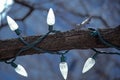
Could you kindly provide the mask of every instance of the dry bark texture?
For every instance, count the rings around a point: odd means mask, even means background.
[[[90,35],[90,31],[86,30],[81,30],[75,31],[77,30],[70,30],[72,31],[63,32],[51,35],[50,35],[43,41],[41,42],[43,43],[38,44],[37,47],[47,50],[54,51],[66,50],[77,49],[81,49],[98,48],[105,48],[109,47],[105,45],[99,41],[99,39],[94,37]],[[0,56],[0,59],[6,59],[14,57],[17,52],[24,46],[18,39],[12,39],[8,40],[0,41],[0,54],[1,52]],[[101,33],[104,38],[105,39],[113,44],[118,45],[116,46],[120,46],[120,26],[119,26],[115,28],[104,29],[100,30]],[[42,52],[36,52],[35,50],[31,49],[28,50],[20,54],[20,55],[24,55],[37,54],[35,53],[39,54]],[[36,40],[41,36],[31,36],[29,37],[24,37],[24,39],[28,42],[32,42]]]
[[[90,24],[84,26],[84,28],[88,27],[104,29],[105,27],[109,30],[105,31],[101,30],[104,37],[104,38],[117,45],[120,45],[120,32],[118,27],[118,29],[114,31],[114,29],[108,29],[108,28],[114,28],[118,25],[120,24],[120,0],[76,0],[72,1],[68,0],[14,0],[15,2],[8,14],[10,16],[18,23],[20,30],[22,30],[22,34],[25,36],[34,36],[32,37],[27,37],[24,39],[31,43],[39,37],[33,35],[39,35],[47,33],[48,27],[46,23],[46,19],[49,8],[52,7],[55,13],[56,18],[56,22],[54,27],[56,30],[60,30],[64,32],[65,33],[54,34],[56,35],[51,35],[47,38],[40,44],[36,45],[39,47],[41,46],[44,48],[51,50],[56,50],[75,49],[75,48],[79,50],[72,50],[67,54],[66,54],[68,65],[69,63],[69,69],[68,80],[120,80],[120,59],[118,55],[99,55],[99,56],[96,60],[96,65],[89,71],[85,74],[81,74],[82,70],[84,64],[87,59],[88,58],[92,56],[95,52],[89,50],[89,47],[98,47],[103,51],[112,52],[116,51],[115,49],[111,48],[106,48],[107,46],[101,44],[101,42],[94,38],[90,36],[88,32],[86,31],[68,31],[75,28],[76,24],[80,23],[88,17],[93,16],[92,20],[91,20]],[[31,49],[27,51],[26,51],[20,55],[35,54],[26,56],[18,57],[15,63],[18,63],[24,66],[27,70],[27,71],[30,76],[27,78],[20,77],[20,76],[16,74],[10,66],[3,63],[0,63],[0,79],[5,80],[59,80],[63,80],[63,78],[60,73],[58,67],[58,66],[60,59],[59,55],[41,54],[40,52],[34,51],[35,50]],[[10,38],[15,38],[17,37],[14,32],[11,31],[8,26],[5,19],[4,19],[1,26],[0,27],[0,40],[4,40],[6,41],[0,41],[0,59],[4,59],[13,57],[19,50],[19,49],[23,47],[22,43],[16,39],[12,39]],[[34,55],[38,53],[42,55]],[[102,46],[105,49],[101,49]],[[11,39],[9,40],[5,40],[7,39]],[[43,76],[46,75],[47,77]]]

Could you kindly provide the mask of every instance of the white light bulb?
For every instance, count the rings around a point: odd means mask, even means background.
[[[7,9],[11,7],[10,6],[15,2],[12,0],[0,0],[0,13],[4,11],[4,12],[10,11]],[[6,11],[6,10],[7,10],[8,11]]]
[[[9,26],[12,31],[14,31],[18,29],[18,25],[17,24],[11,17],[7,16],[7,21]]]
[[[68,66],[66,62],[61,62],[59,65],[60,70],[62,75],[65,80],[67,79],[68,71]]]
[[[7,2],[6,2],[8,6],[10,6],[15,2],[12,0],[7,0]]]
[[[95,60],[92,58],[88,58],[84,65],[82,72],[83,73],[87,72],[88,70],[92,68],[95,64]]]
[[[21,75],[25,77],[28,77],[28,75],[26,71],[23,66],[22,66],[18,64],[16,68],[15,69],[16,72]]]
[[[5,6],[6,0],[0,0],[0,13],[4,11],[3,10],[5,9]]]
[[[84,25],[89,23],[92,17],[91,15],[90,17],[89,17],[82,22],[81,25]]]
[[[52,8],[50,8],[47,16],[47,24],[50,25],[54,25],[55,23],[55,16]]]

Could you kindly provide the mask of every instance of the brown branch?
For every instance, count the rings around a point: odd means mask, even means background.
[[[77,30],[72,30],[64,32],[63,32],[51,35],[50,35],[41,43],[36,46],[48,50],[56,51],[63,50],[80,49],[98,48],[107,48],[107,46],[102,44],[99,40],[93,37],[91,37],[90,32],[87,30],[81,30],[75,31]],[[18,51],[24,46],[18,39],[9,39],[11,40],[6,40],[2,41],[1,39],[0,44],[0,60],[11,58],[13,58]],[[111,28],[107,29],[101,29],[100,31],[104,38],[110,42],[118,46],[120,46],[120,26],[117,27],[112,29]],[[32,49],[28,50],[20,54],[21,55],[28,55],[35,54],[39,54],[42,52],[38,52]],[[24,37],[24,39],[28,42],[32,42],[36,40],[36,39],[40,37],[41,36],[31,36],[29,37]]]

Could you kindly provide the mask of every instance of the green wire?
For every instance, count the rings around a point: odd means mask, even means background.
[[[103,38],[100,33],[98,29],[97,31],[98,35],[101,42],[110,47],[112,47],[118,50],[120,50],[120,48],[114,45]]]
[[[56,33],[61,31],[52,30],[50,31],[41,37],[37,39],[37,40],[32,43],[30,43],[26,42],[20,34],[17,34],[17,31],[16,33],[19,37],[19,39],[25,46],[22,48],[21,49],[15,56],[12,60],[8,59],[10,60],[4,60],[0,62],[6,62],[4,63],[10,64],[14,63],[15,59],[16,61],[17,56],[19,56],[22,52],[27,50],[31,48],[35,49],[35,50],[44,52],[49,53],[56,54],[60,54],[60,52],[56,51],[57,52],[47,50],[40,48],[35,47],[36,44],[37,46],[37,44],[42,42],[50,33]],[[64,53],[61,54],[65,54],[69,51],[65,51]],[[19,29],[18,28],[18,30],[19,30]]]
[[[112,47],[118,50],[120,50],[120,48],[114,45],[103,38],[98,29],[96,30],[92,28],[87,28],[91,31],[91,35],[95,37],[99,38],[100,41],[104,44],[110,47]],[[92,48],[90,49],[96,52],[95,56],[99,54],[113,54],[120,55],[120,53],[116,52],[111,52],[99,51],[94,48]]]
[[[116,52],[111,52],[99,51],[94,48],[92,48],[90,49],[94,51],[98,54],[113,54],[120,55],[120,53]]]
[[[99,40],[104,44],[110,47],[112,47],[118,50],[120,50],[120,48],[117,46],[116,46],[113,44],[104,39],[100,33],[98,29],[96,30],[92,28],[88,28],[91,32],[92,30],[91,34],[92,36],[97,37],[98,35]]]

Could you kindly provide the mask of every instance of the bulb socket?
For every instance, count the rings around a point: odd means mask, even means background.
[[[51,33],[53,30],[53,25],[49,25],[48,31],[49,30]]]
[[[98,55],[98,53],[96,53],[92,56],[93,60],[94,58],[95,60]]]
[[[16,29],[15,32],[18,36],[19,35],[21,34],[21,31],[18,29]]]
[[[17,66],[18,65],[12,62],[11,65],[12,67],[16,68]]]
[[[63,54],[61,57],[61,62],[66,62],[66,58]]]

